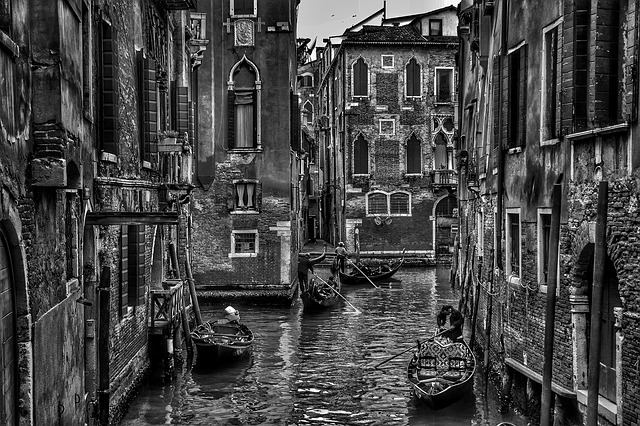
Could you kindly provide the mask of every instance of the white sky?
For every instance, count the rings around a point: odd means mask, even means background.
[[[297,38],[308,38],[312,40],[317,37],[317,45],[324,45],[322,39],[330,36],[341,35],[345,29],[361,21],[383,7],[383,0],[301,0],[299,8]],[[459,0],[387,0],[387,17],[403,16],[426,12],[450,5],[458,6]]]

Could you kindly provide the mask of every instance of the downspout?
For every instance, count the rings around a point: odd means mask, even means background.
[[[502,256],[502,236],[504,181],[504,150],[502,134],[504,119],[502,112],[504,100],[503,85],[503,72],[507,54],[508,40],[508,20],[508,0],[502,0],[501,11],[501,39],[499,75],[499,110],[493,112],[498,114],[498,142],[496,152],[497,172],[496,205],[496,220],[495,227],[496,243],[494,253],[494,270],[503,271]],[[491,280],[488,295],[487,316],[486,342],[484,355],[485,379],[488,377],[489,371],[491,339],[492,323],[493,297],[492,298],[494,282],[502,277],[501,273],[496,277],[496,273],[492,273],[493,279]]]
[[[462,217],[461,200],[463,196],[463,190],[466,186],[466,173],[463,180],[463,176],[461,167],[457,167],[458,171],[458,195],[457,199],[459,247],[462,247],[462,228],[460,221]],[[461,141],[461,135],[464,115],[462,90],[458,89],[458,137],[457,141],[458,159],[458,165],[460,165],[461,151],[466,148],[467,138],[465,138],[465,145],[463,148]],[[462,86],[465,73],[464,46],[463,38],[460,34],[459,27],[458,29],[458,70],[459,68],[458,80]],[[457,262],[458,268],[458,274],[461,278],[461,287],[464,286],[464,276],[460,275],[462,267],[461,262]],[[454,249],[454,253],[461,259],[463,255]],[[465,219],[465,228],[468,234],[468,218]]]
[[[107,426],[109,422],[110,379],[109,362],[109,342],[110,320],[110,298],[111,268],[107,266],[102,268],[99,285],[98,293],[99,301],[98,356],[99,382],[98,396],[99,418],[98,418],[100,426]]]

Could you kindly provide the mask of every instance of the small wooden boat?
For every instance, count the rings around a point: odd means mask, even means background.
[[[341,287],[339,278],[333,280],[323,281],[319,278],[315,276],[312,276],[309,281],[308,288],[301,292],[301,297],[305,311],[316,311],[324,309],[334,305],[340,297],[339,294]]]
[[[474,374],[476,366],[476,361],[473,352],[463,340],[453,342],[445,337],[435,337],[421,344],[419,350],[415,353],[408,366],[408,378],[413,388],[414,395],[433,409],[443,408],[453,403],[472,391]]]
[[[196,327],[191,333],[191,338],[197,349],[198,355],[198,362],[202,362],[213,364],[234,360],[242,357],[250,353],[254,342],[254,335],[246,325],[239,323],[231,323],[222,321],[215,321],[205,322]]]
[[[404,261],[404,251],[401,259],[390,266],[384,265],[372,270],[362,270],[363,274],[355,268],[349,273],[344,273],[338,270],[340,281],[346,285],[368,284],[371,282],[377,282],[386,280],[392,277],[401,267]]]

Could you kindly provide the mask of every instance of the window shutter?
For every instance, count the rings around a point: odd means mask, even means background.
[[[299,96],[292,91],[290,95],[291,97],[291,148],[296,152],[300,151],[300,115],[299,100]]]
[[[261,182],[257,182],[255,192],[256,190],[255,198],[256,204],[256,208],[258,212],[261,212],[262,208],[262,184]]]
[[[138,63],[140,75],[140,95],[142,122],[141,127],[141,158],[146,161],[150,161],[150,154],[157,151],[155,145],[152,149],[152,144],[155,140],[158,131],[157,114],[156,75],[156,69],[155,60],[145,58],[143,52],[139,50],[138,55]]]
[[[508,140],[509,134],[509,120],[510,116],[509,111],[509,65],[510,61],[508,55],[502,62],[502,101],[500,105],[500,113],[502,117],[499,142],[503,148]]]
[[[193,101],[189,103],[189,142],[192,147],[195,147],[195,101],[194,103]]]
[[[183,135],[189,131],[189,109],[188,88],[181,86],[177,86],[174,91],[175,95],[174,105],[175,117],[175,128],[179,135]]]
[[[227,207],[229,211],[231,211],[235,209],[236,192],[235,186],[236,185],[232,183],[227,185]]]
[[[228,124],[227,128],[228,148],[232,150],[235,146],[235,92],[232,90],[228,90],[227,107],[227,120]]]
[[[117,39],[116,33],[108,23],[102,22],[102,61],[101,65],[102,79],[101,113],[102,141],[101,148],[103,151],[118,155],[118,131],[117,126],[118,94],[117,90],[118,74]]]
[[[146,229],[145,225],[138,225],[137,233],[138,237],[137,242],[137,261],[138,266],[137,271],[137,288],[138,296],[136,305],[140,306],[145,304],[145,266],[146,264],[145,259],[146,255],[145,244]]]
[[[555,137],[559,139],[562,135],[562,92],[561,88],[562,80],[562,44],[561,39],[562,33],[560,25],[556,31],[556,63],[555,67],[556,85],[556,120],[555,127],[556,133]]]
[[[259,126],[258,119],[258,109],[259,107],[258,102],[257,89],[252,90],[253,114],[253,144],[256,149],[258,146],[258,124]]]
[[[128,257],[129,261],[128,274],[128,302],[129,306],[135,306],[144,304],[145,284],[145,225],[130,225],[128,228]]]
[[[500,75],[499,77],[500,67],[500,58],[496,56],[493,60],[492,80],[493,92],[493,147],[496,148],[499,146],[500,134],[500,129],[499,127],[500,123],[499,119],[500,115],[500,87],[499,83]]]
[[[519,125],[518,138],[519,146],[524,147],[526,144],[526,132],[527,110],[527,80],[528,76],[527,65],[527,59],[528,45],[524,44],[519,50],[520,69],[519,70],[519,102],[518,108],[520,121]]]
[[[121,229],[121,237],[120,246],[121,250],[120,257],[120,301],[119,299],[120,316],[126,315],[128,308],[128,279],[129,275],[128,268],[129,259],[128,226],[122,224]]]

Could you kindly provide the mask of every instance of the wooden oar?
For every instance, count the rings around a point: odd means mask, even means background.
[[[373,281],[359,268],[349,259],[347,257],[347,259],[351,265],[355,268],[375,287],[376,288],[378,289],[381,288],[374,284]]]
[[[377,369],[380,366],[415,348],[421,344],[420,342],[397,354],[378,364],[373,367]],[[435,335],[426,340],[426,341],[430,341],[439,336],[445,333],[454,329],[454,327],[452,327],[448,329],[438,333]]]
[[[312,273],[313,275],[321,281],[328,287],[344,300],[346,303],[356,311],[356,313],[360,313],[362,312],[358,309],[348,301],[345,297],[341,295],[339,291],[338,291],[320,277],[314,273]]]

